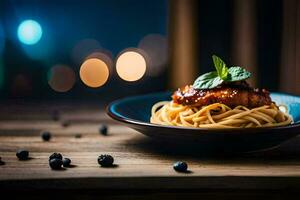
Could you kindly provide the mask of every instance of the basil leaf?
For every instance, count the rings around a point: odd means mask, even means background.
[[[235,66],[228,68],[225,63],[222,59],[215,55],[212,56],[212,57],[214,65],[216,69],[216,71],[210,72],[202,75],[196,79],[193,85],[193,88],[198,89],[211,89],[216,87],[224,82],[231,82],[244,80],[250,77],[251,73],[244,69],[238,66]]]
[[[225,63],[222,59],[215,55],[212,56],[212,57],[214,65],[216,69],[218,75],[221,79],[226,80],[228,75],[228,68],[227,68]]]
[[[243,68],[242,68],[238,66],[233,66],[235,67],[230,67],[228,71],[229,73],[229,75],[226,81],[231,82],[244,80],[250,77],[251,75],[251,73]]]
[[[216,87],[221,84],[222,84],[223,80],[219,77],[217,72],[216,71],[212,72],[206,73],[202,75],[196,79],[193,85],[193,88],[198,89],[211,89]]]

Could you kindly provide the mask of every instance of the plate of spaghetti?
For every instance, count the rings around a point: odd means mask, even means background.
[[[247,79],[251,77],[251,73],[241,67],[235,66],[231,67],[227,67],[223,60],[216,56],[213,56],[213,61],[216,71],[206,73],[198,77],[193,84],[180,87],[176,91],[129,97],[113,102],[108,106],[108,113],[111,117],[148,136],[159,139],[178,142],[195,142],[201,146],[204,150],[211,149],[219,151],[230,151],[246,152],[266,149],[277,146],[283,142],[300,134],[300,97],[281,93],[271,93],[265,89],[253,88],[247,83]]]

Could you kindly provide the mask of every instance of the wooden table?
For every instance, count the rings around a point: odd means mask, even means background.
[[[112,194],[115,199],[131,197],[139,199],[162,197],[167,198],[204,197],[208,199],[215,197],[245,199],[245,194],[255,198],[278,197],[285,197],[300,191],[300,137],[294,139],[271,151],[252,154],[229,156],[210,156],[202,152],[197,152],[195,146],[183,147],[166,142],[157,141],[147,138],[135,131],[114,122],[101,110],[101,106],[94,103],[81,104],[64,102],[60,104],[47,103],[3,103],[0,107],[0,155],[5,164],[0,166],[0,191],[15,196],[37,198],[41,196],[51,198],[54,190],[58,190],[63,194],[79,197],[106,197],[110,199]],[[48,165],[48,157],[53,152],[59,152],[72,159],[73,167],[60,170],[51,170]],[[112,168],[100,168],[97,162],[97,157],[101,154],[109,154],[114,157],[116,166]],[[172,165],[176,160],[182,160],[188,162],[190,173],[178,173],[173,170]],[[30,159],[25,161],[19,161],[15,154],[18,148],[24,148],[30,151]],[[44,130],[51,131],[53,138],[48,142],[41,141],[40,133]],[[107,124],[109,128],[107,136],[101,135],[98,130],[101,123]],[[52,119],[51,114],[56,108],[61,114],[61,118],[58,122]],[[66,127],[61,126],[64,121],[71,123]],[[82,138],[74,138],[77,133],[82,134]]]

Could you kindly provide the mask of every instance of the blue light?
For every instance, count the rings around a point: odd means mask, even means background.
[[[32,45],[35,44],[41,39],[42,35],[42,29],[39,23],[33,20],[25,20],[19,25],[18,30],[18,37],[21,42],[28,45]]]

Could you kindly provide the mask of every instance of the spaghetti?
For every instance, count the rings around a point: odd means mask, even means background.
[[[267,127],[282,126],[287,125],[292,123],[292,119],[287,113],[287,108],[285,111],[281,111],[278,106],[273,103],[269,105],[265,105],[258,107],[250,109],[244,106],[237,106],[233,109],[224,104],[220,103],[216,103],[200,107],[184,105],[176,103],[172,101],[163,101],[155,104],[152,108],[150,122],[156,124],[178,126],[188,127],[207,128],[240,128],[263,127]]]
[[[202,75],[197,78],[193,85],[188,85],[179,89],[172,94],[172,101],[164,101],[156,103],[152,108],[150,122],[155,124],[202,128],[240,128],[265,127],[284,126],[292,123],[292,118],[288,115],[286,106],[285,111],[281,111],[279,107],[273,102],[268,91],[264,89],[254,88],[250,87],[246,81],[252,74],[241,67],[235,66],[228,68],[224,61],[215,55],[212,55],[213,61],[216,71],[209,72]]]

